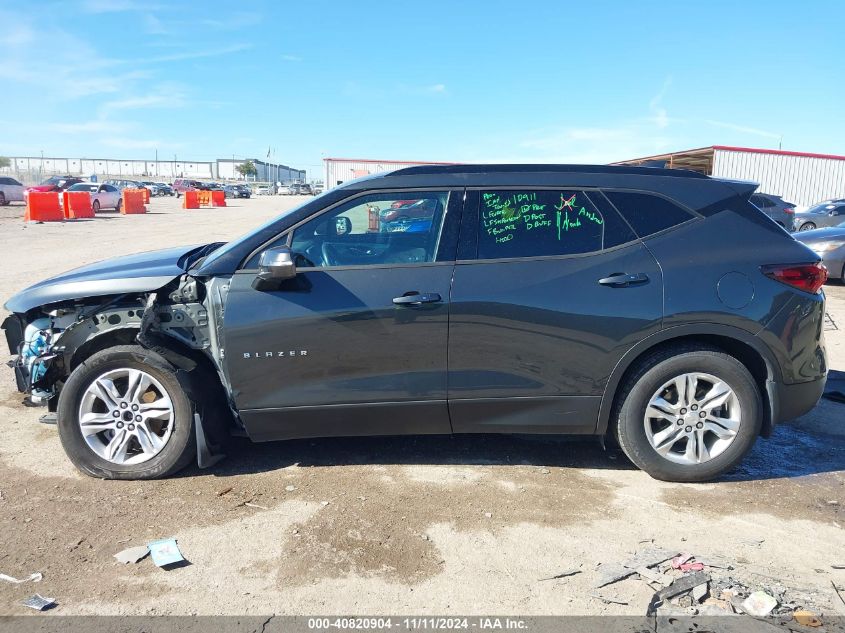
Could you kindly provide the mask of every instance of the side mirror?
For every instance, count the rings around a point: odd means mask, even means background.
[[[260,291],[273,290],[278,289],[280,283],[285,280],[294,278],[297,273],[291,250],[285,245],[268,249],[261,253],[259,264],[259,271],[252,283],[253,288]]]

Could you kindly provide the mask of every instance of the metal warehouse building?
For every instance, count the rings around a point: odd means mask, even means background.
[[[454,163],[385,160],[338,158],[324,158],[324,182],[327,189],[337,186],[347,181],[372,174],[390,171],[410,166],[425,165],[446,165]]]
[[[645,163],[655,165],[663,163],[665,167],[689,169],[717,177],[753,181],[760,184],[758,191],[781,196],[785,200],[800,206],[807,206],[826,199],[845,197],[845,156],[725,146],[713,146],[623,161],[614,164],[640,165]]]

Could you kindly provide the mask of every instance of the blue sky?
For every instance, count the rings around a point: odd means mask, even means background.
[[[782,136],[783,149],[845,154],[845,49],[842,37],[845,2],[603,1],[587,2],[512,0],[402,2],[358,0],[215,2],[85,0],[54,2],[0,0],[0,154],[130,158],[204,160],[235,155],[263,158],[272,146],[276,161],[307,169],[317,177],[322,156],[473,162],[603,162],[714,144],[777,148]]]

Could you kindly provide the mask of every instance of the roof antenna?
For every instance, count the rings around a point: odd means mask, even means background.
[[[779,145],[778,149],[781,150],[782,150],[782,143],[783,137],[781,134],[779,141]]]

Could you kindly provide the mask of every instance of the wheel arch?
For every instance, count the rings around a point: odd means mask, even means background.
[[[596,434],[605,435],[611,428],[611,416],[621,386],[636,369],[640,361],[646,356],[661,348],[682,344],[698,343],[704,346],[717,348],[739,360],[751,373],[759,389],[763,403],[763,422],[761,435],[768,437],[771,433],[774,416],[774,402],[769,383],[781,380],[781,374],[773,356],[760,339],[748,332],[735,327],[717,324],[698,324],[665,329],[641,341],[627,352],[619,361],[611,373],[602,397],[597,423]]]

